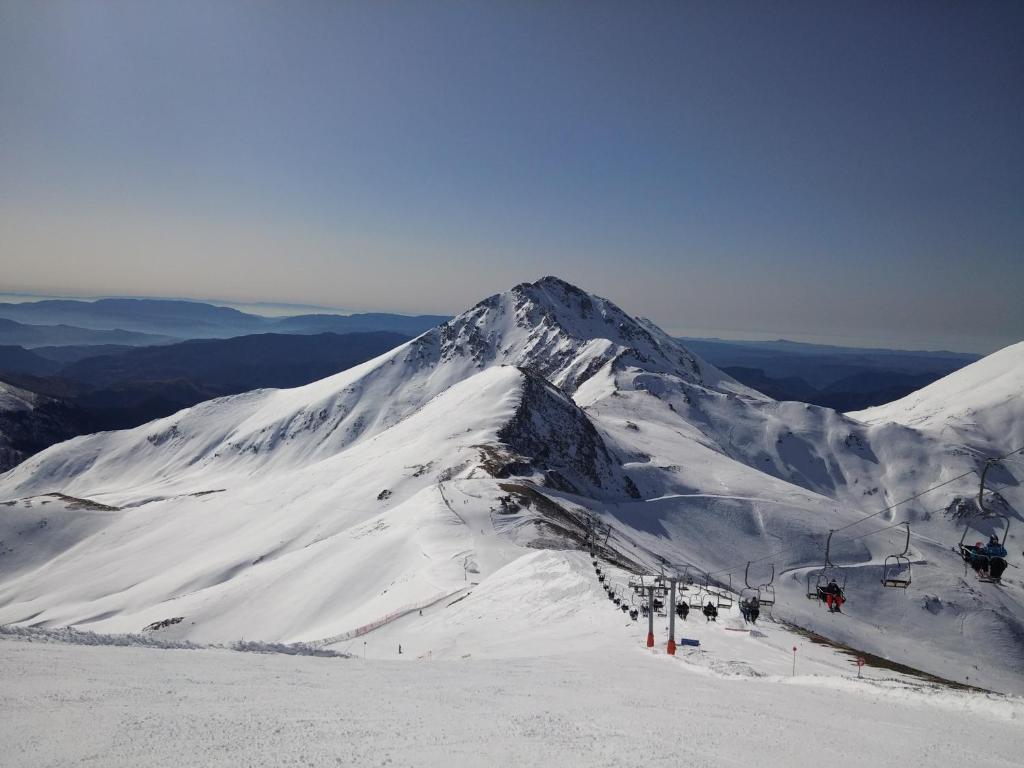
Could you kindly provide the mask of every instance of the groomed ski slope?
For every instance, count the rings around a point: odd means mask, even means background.
[[[585,557],[577,553],[535,552],[516,561],[475,600],[465,599],[448,611],[415,615],[348,644],[352,658],[317,658],[207,650],[88,647],[0,638],[3,764],[12,768],[66,764],[175,766],[298,765],[528,766],[546,764],[574,766],[762,766],[766,768],[971,765],[1017,766],[1024,742],[1024,700],[945,688],[868,666],[861,681],[849,657],[810,642],[765,619],[750,633],[737,617],[723,615],[715,625],[695,616],[679,624],[679,636],[700,639],[701,648],[682,648],[674,659],[660,649],[665,634],[658,625],[659,647],[649,652],[642,643],[646,628],[611,608]],[[793,645],[797,646],[796,676],[792,676]]]

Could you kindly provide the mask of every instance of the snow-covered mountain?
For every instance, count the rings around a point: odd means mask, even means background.
[[[613,527],[604,557],[628,568],[656,568],[659,562],[691,564],[738,589],[748,559],[762,582],[774,563],[780,598],[774,615],[849,644],[941,675],[1005,690],[1024,690],[1024,589],[1014,568],[1001,587],[976,584],[951,548],[960,538],[958,515],[977,491],[977,476],[968,474],[908,504],[858,524],[866,515],[976,469],[988,455],[1023,445],[1021,365],[1001,352],[931,386],[928,428],[881,408],[852,416],[805,404],[772,401],[699,359],[651,324],[554,277],[488,298],[458,317],[363,365],[295,390],[265,390],[214,400],[133,430],[87,436],[54,446],[0,477],[0,525],[0,622],[124,632],[179,618],[159,632],[205,641],[247,638],[336,642],[426,606],[460,603],[459,616],[478,615],[482,624],[501,616],[482,585],[532,550],[579,548],[589,516]],[[807,573],[822,562],[828,530],[852,526],[833,540],[832,561],[849,567],[848,615],[831,615],[804,596]],[[887,527],[905,518],[913,527],[914,584],[905,592],[880,587],[885,554],[902,550],[901,531]],[[1024,505],[1014,464],[1007,462],[989,475],[1014,522]],[[962,389],[977,395],[972,431],[944,429],[942,414],[962,406]],[[948,384],[961,375],[978,377],[969,384]],[[1004,375],[984,369],[995,358]],[[453,632],[475,632],[464,619]],[[1015,529],[1007,545],[1019,552]]]
[[[993,452],[1001,452],[1010,441],[1017,447],[1024,438],[1024,408],[1021,404],[1021,395],[1024,391],[1024,341],[998,351],[906,397],[885,405],[849,414],[853,418],[871,424],[895,422],[923,431],[953,434],[959,439],[976,444],[991,440]]]

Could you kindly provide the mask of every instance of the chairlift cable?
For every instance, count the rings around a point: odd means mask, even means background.
[[[841,532],[917,499],[931,492],[977,472],[976,468],[930,487],[911,496],[889,505],[877,511],[839,528],[833,529],[833,533]],[[761,558],[749,561],[751,563],[759,563],[774,558],[779,555],[795,550],[799,545],[794,545],[773,551]],[[721,569],[705,574],[708,576],[730,574],[737,572],[745,564],[739,564],[729,568]],[[999,457],[992,457],[993,461],[1000,462],[1018,453],[1024,452],[1024,445]],[[866,534],[860,538],[874,534]]]

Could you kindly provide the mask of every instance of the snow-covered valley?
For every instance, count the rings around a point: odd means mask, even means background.
[[[79,437],[36,455],[0,479],[0,625],[138,633],[205,643],[251,640],[312,644],[387,659],[382,671],[419,659],[458,665],[469,654],[468,676],[486,676],[486,662],[525,680],[590,660],[587,674],[598,676],[620,665],[626,676],[651,678],[651,694],[630,690],[654,709],[672,686],[640,649],[646,629],[611,607],[581,550],[594,521],[611,529],[599,555],[623,593],[630,573],[684,570],[738,592],[749,560],[760,584],[774,567],[778,600],[760,638],[725,629],[735,608],[713,626],[693,629],[694,617],[676,630],[700,635],[701,651],[683,652],[677,695],[717,680],[704,698],[732,689],[715,676],[739,668],[755,690],[800,691],[802,720],[831,686],[849,686],[847,662],[822,661],[821,678],[842,682],[784,682],[795,636],[782,622],[950,680],[1008,693],[1024,694],[1024,592],[1020,571],[1021,454],[989,471],[987,503],[1009,518],[1010,567],[999,585],[979,583],[953,550],[973,512],[983,460],[1024,446],[1024,343],[1007,348],[898,403],[855,414],[766,398],[698,359],[652,325],[559,280],[549,277],[490,298],[441,327],[358,367],[295,390],[263,390],[207,402],[137,429]],[[848,603],[839,615],[806,598],[808,574],[821,567],[832,528],[831,560],[846,569]],[[905,590],[882,588],[884,558],[904,548],[902,520],[911,524],[912,585]],[[945,693],[961,707],[974,694]],[[90,651],[101,665],[114,650]],[[212,650],[191,652],[198,658],[223,658]],[[409,677],[434,667],[409,664]],[[728,725],[729,744],[743,722]],[[659,624],[658,647],[668,638]]]

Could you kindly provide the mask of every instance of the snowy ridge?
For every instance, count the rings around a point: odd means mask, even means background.
[[[1019,401],[1024,390],[1024,341],[998,351],[895,402],[848,414],[853,418],[871,424],[893,422],[924,431],[942,432],[947,430],[964,440],[982,441],[998,437],[998,446],[1003,449],[1008,442],[1015,446],[1024,445],[1024,409]]]
[[[489,297],[457,318],[376,359],[313,384],[290,390],[265,390],[214,400],[133,430],[87,436],[54,446],[0,477],[6,554],[0,554],[0,623],[127,633],[178,615],[185,619],[158,631],[167,638],[209,643],[247,638],[284,643],[319,641],[371,626],[370,637],[431,631],[438,649],[499,628],[509,619],[489,593],[506,594],[515,573],[525,602],[552,600],[544,582],[561,583],[559,559],[582,546],[588,516],[613,526],[605,558],[654,571],[665,561],[723,573],[716,578],[739,588],[745,561],[771,556],[780,598],[775,615],[853,646],[951,678],[1001,690],[1024,691],[1024,585],[1011,567],[1001,588],[976,583],[951,548],[960,538],[958,513],[977,492],[976,467],[1007,439],[1002,426],[1021,416],[1020,354],[996,357],[1001,376],[983,370],[970,386],[937,382],[929,399],[937,428],[767,399],[700,360],[649,323],[553,277]],[[964,473],[963,479],[850,529],[833,541],[832,560],[849,568],[849,614],[833,617],[804,596],[807,573],[822,565],[826,533]],[[914,585],[906,592],[880,588],[883,559],[902,548],[900,529],[871,533],[905,519],[913,526]],[[108,504],[108,512],[54,515],[28,539],[16,535],[43,522],[43,494],[55,492]],[[1008,462],[989,475],[1015,525],[1024,506],[1018,469]],[[975,427],[967,431],[937,426],[968,391],[987,395],[973,403]],[[538,608],[546,621],[522,627],[524,637],[573,610],[560,600]],[[549,550],[543,579],[531,577],[537,549]],[[433,602],[467,589],[455,605]],[[1019,551],[1016,527],[1011,529],[1008,548]]]

